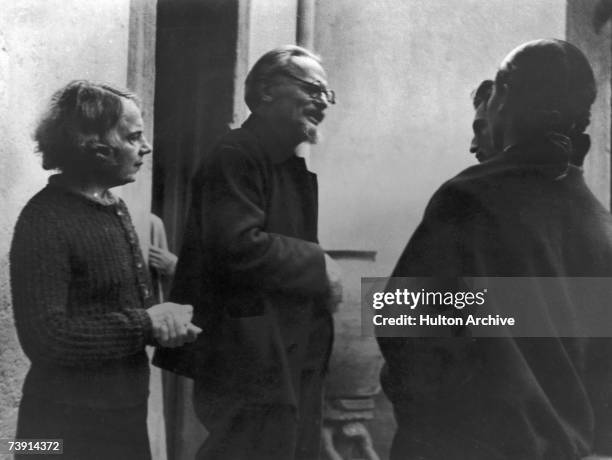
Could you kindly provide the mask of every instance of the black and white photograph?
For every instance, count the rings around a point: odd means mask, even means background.
[[[39,458],[75,460],[612,460],[612,0],[0,0],[0,242],[0,460]]]

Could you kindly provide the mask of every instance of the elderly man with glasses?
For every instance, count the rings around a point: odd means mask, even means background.
[[[241,128],[229,132],[205,158],[193,182],[193,199],[171,298],[189,299],[195,310],[194,321],[207,329],[206,338],[196,344],[193,369],[196,413],[209,431],[209,436],[198,454],[198,459],[266,460],[315,459],[319,457],[322,387],[333,335],[331,312],[341,300],[341,284],[337,266],[324,252],[317,240],[317,176],[307,169],[303,158],[296,155],[296,147],[303,142],[316,143],[319,124],[323,121],[326,109],[335,102],[334,92],[327,88],[327,78],[319,58],[301,47],[285,46],[270,51],[260,58],[246,77],[245,100],[252,113]]]

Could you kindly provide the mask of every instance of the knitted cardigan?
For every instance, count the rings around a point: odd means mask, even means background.
[[[152,325],[145,308],[153,304],[147,271],[126,206],[119,198],[111,205],[104,205],[61,187],[52,176],[48,185],[27,203],[17,222],[10,252],[10,269],[14,314],[19,340],[32,364],[23,387],[23,393],[60,403],[97,408],[116,408],[133,406],[147,402],[149,369],[144,345],[152,343]]]

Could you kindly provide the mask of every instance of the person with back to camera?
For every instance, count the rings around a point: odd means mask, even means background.
[[[147,270],[127,208],[109,189],[133,181],[151,147],[143,135],[143,122],[137,98],[131,93],[110,86],[75,80],[57,92],[36,130],[35,137],[46,170],[58,170],[46,186],[29,200],[18,218],[10,252],[10,268],[14,315],[19,340],[31,364],[24,383],[16,437],[22,439],[63,439],[63,454],[51,458],[80,459],[150,459],[150,452],[146,425],[149,367],[144,345],[178,346],[196,339],[199,329],[191,323],[192,306],[168,303],[154,305]]]
[[[487,107],[487,120],[498,155],[479,165],[472,166],[444,184],[431,198],[421,222],[400,258],[392,276],[448,278],[466,277],[529,277],[535,284],[539,277],[612,277],[612,218],[587,187],[579,166],[591,143],[584,132],[590,121],[590,109],[597,92],[591,65],[577,47],[560,40],[537,40],[515,48],[501,63]],[[589,455],[612,455],[612,342],[609,338],[569,337],[527,338],[473,338],[460,336],[439,338],[378,338],[386,363],[381,375],[384,390],[393,403],[398,426],[392,447],[391,459],[519,460],[577,460]],[[603,312],[610,299],[603,299]]]

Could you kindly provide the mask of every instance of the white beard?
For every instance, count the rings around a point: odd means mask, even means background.
[[[308,125],[304,127],[304,133],[305,141],[309,143],[310,144],[317,144],[320,140],[321,142],[321,135],[317,127],[312,125]]]

